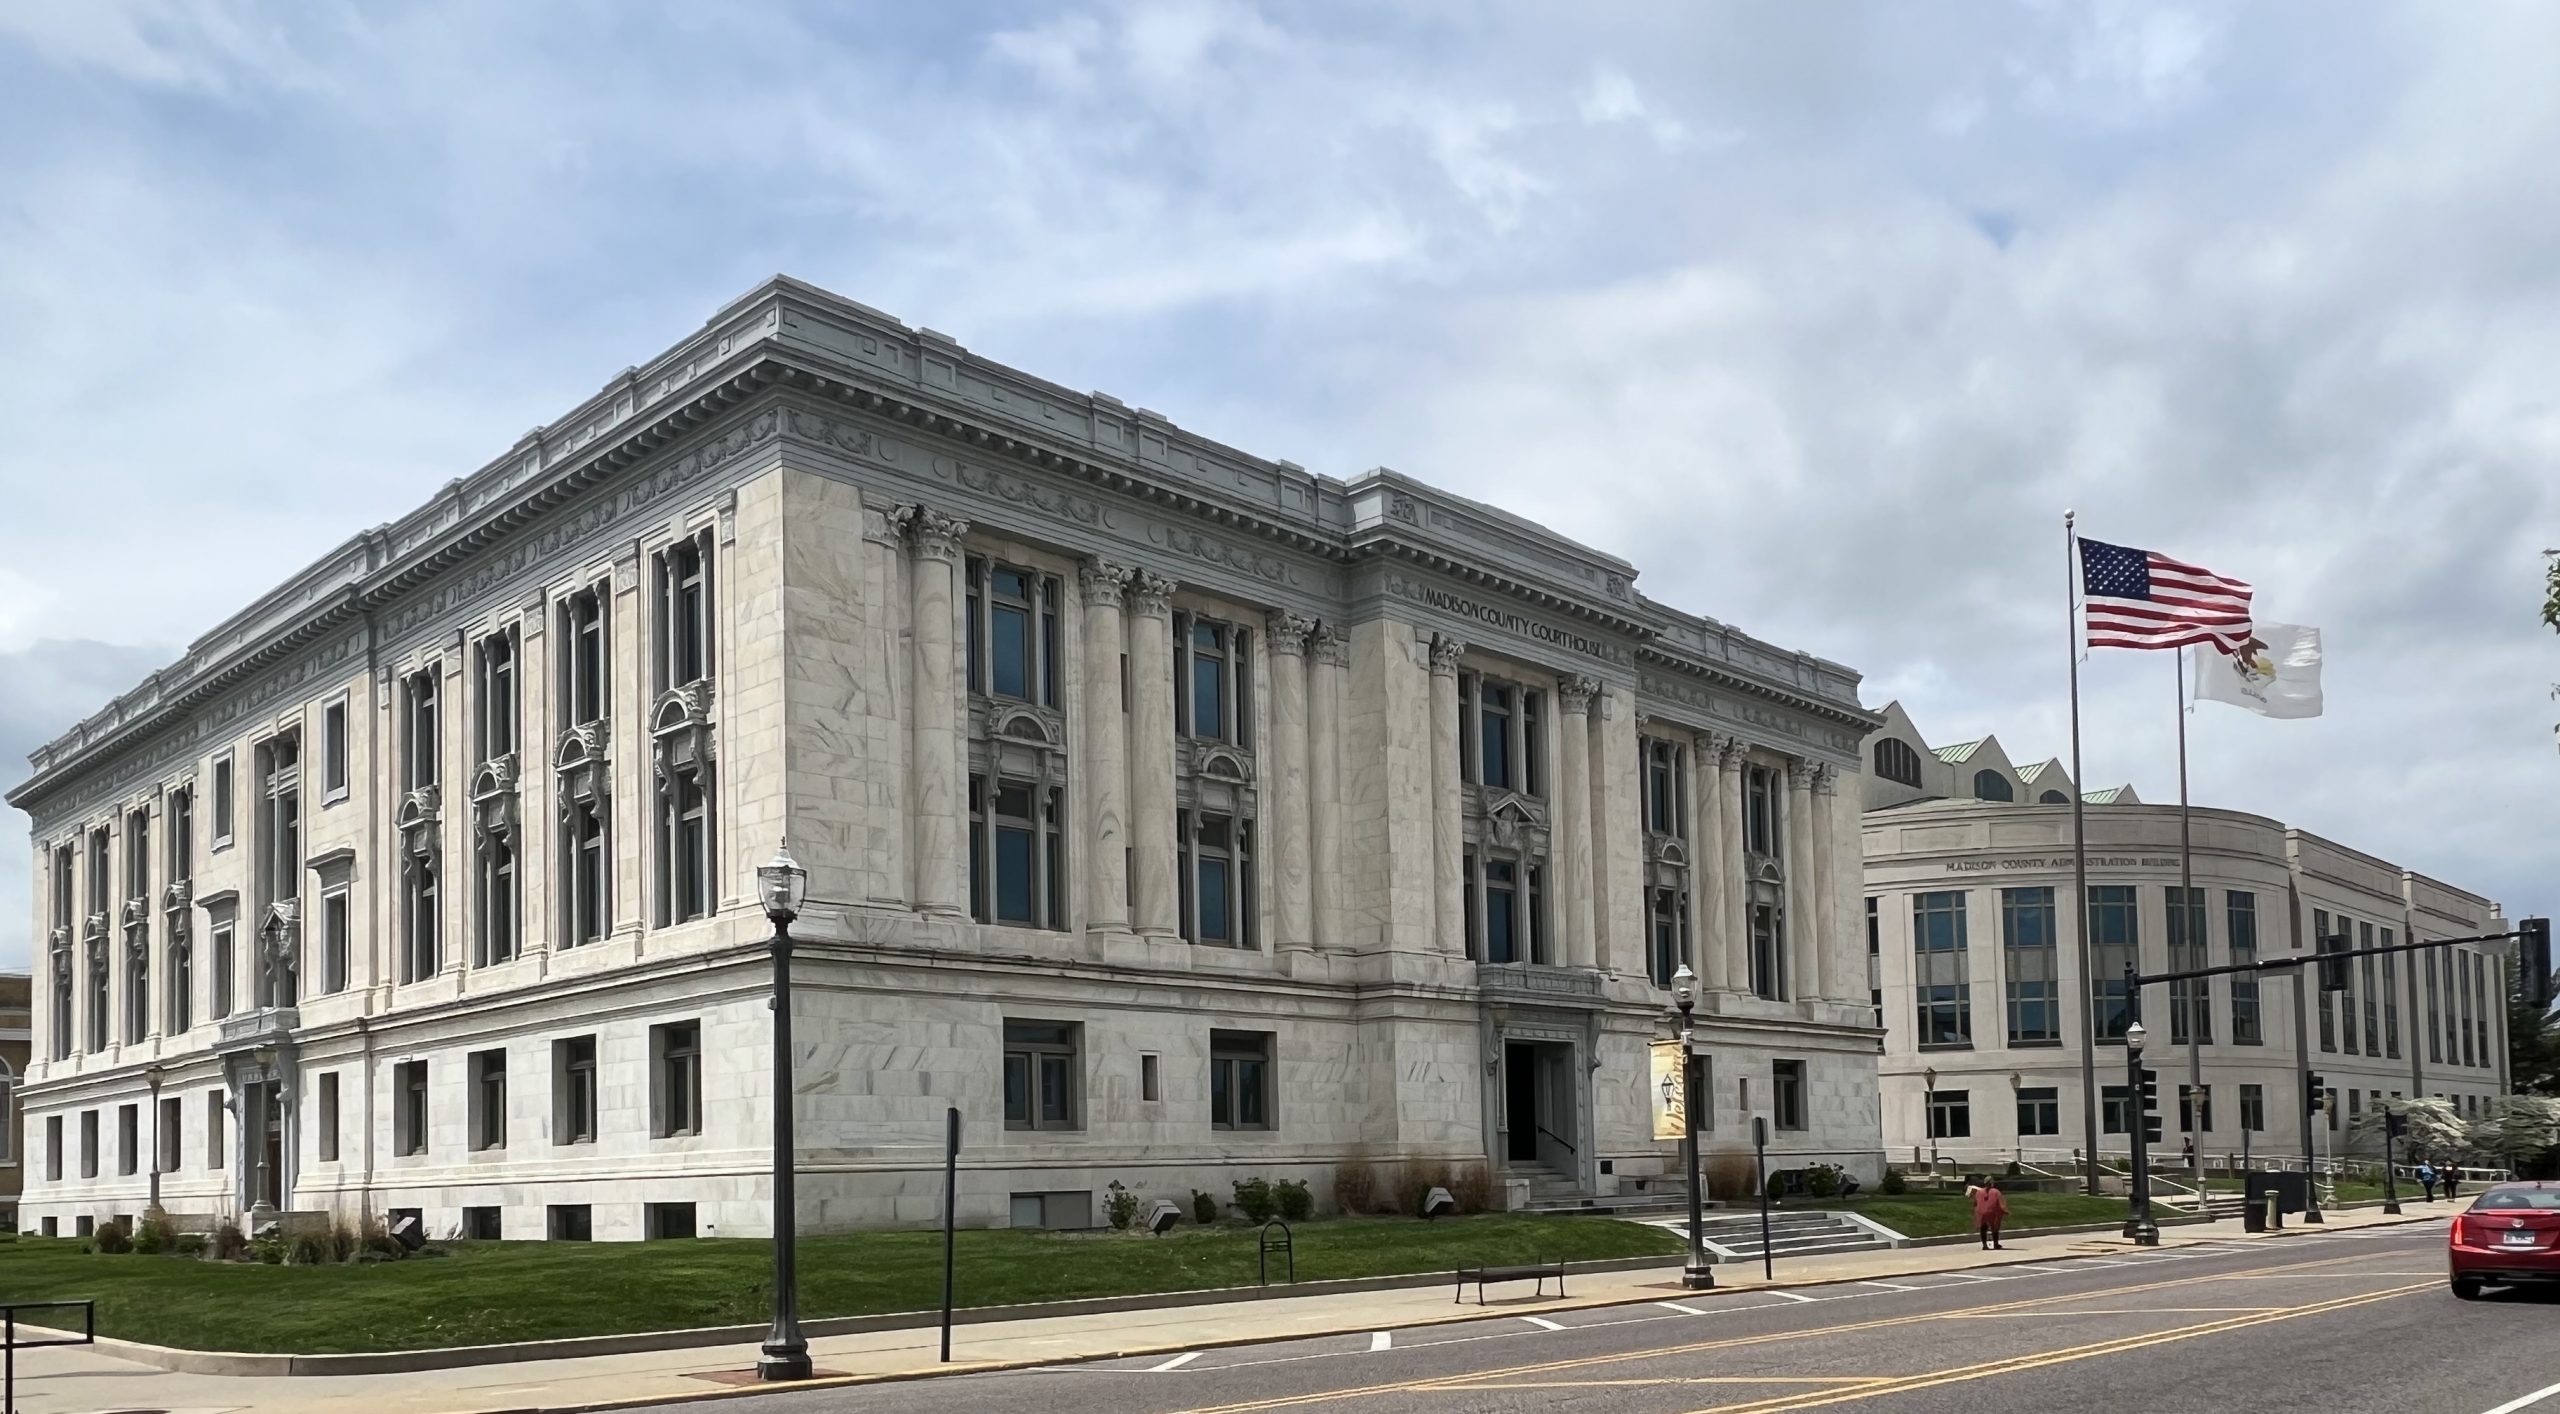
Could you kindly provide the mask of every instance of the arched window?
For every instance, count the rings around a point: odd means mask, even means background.
[[[2040,795],[2038,803],[2050,805],[2069,804],[2069,798],[2063,793],[2057,790],[2046,790]]]
[[[1886,738],[1877,742],[1874,751],[1874,772],[1881,778],[1915,788],[1922,785],[1922,769],[1919,755],[1913,747],[1898,739]]]
[[[1977,798],[1988,801],[2014,802],[2015,797],[2014,790],[2008,778],[2000,772],[1986,768],[1977,772],[1974,778],[1974,790]]]

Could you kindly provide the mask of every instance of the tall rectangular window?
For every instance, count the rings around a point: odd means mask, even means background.
[[[606,848],[606,817],[602,803],[596,798],[569,802],[563,838],[567,882],[560,890],[566,945],[573,946],[600,941],[610,929],[608,856]]]
[[[2092,885],[2088,891],[2091,1012],[2097,1023],[2097,1040],[2118,1042],[2125,1036],[2130,1020],[2126,976],[2138,956],[2139,925],[2137,888],[2133,885]]]
[[[1966,896],[1961,890],[1916,894],[1913,899],[1914,963],[1918,1042],[1923,1048],[1971,1046],[1972,1040],[1970,1017],[1969,951],[1966,933]]]
[[[2002,890],[2003,959],[2006,973],[2008,1043],[2012,1046],[2056,1045],[2060,1040],[2059,975],[2057,958],[2055,890],[2049,886]]]
[[[1469,956],[1488,963],[1547,962],[1543,866],[1508,854],[1495,854],[1469,848],[1462,853],[1462,889]]]
[[[1744,804],[1743,818],[1745,846],[1750,853],[1775,858],[1781,849],[1779,803],[1782,797],[1783,786],[1776,768],[1759,764],[1745,765],[1743,776]]]
[[[65,1142],[63,1116],[56,1115],[46,1118],[46,1176],[49,1181],[60,1182],[65,1176]]]
[[[2401,1057],[2400,1019],[2399,1013],[2398,955],[2385,953],[2380,958],[2380,992],[2383,1028],[2384,1055],[2395,1060]],[[2380,933],[2380,947],[2394,946],[2394,931],[2385,927]]]
[[[211,1013],[216,1020],[229,1016],[235,1008],[235,991],[236,951],[234,928],[228,923],[210,928],[208,942],[212,955]]]
[[[2181,1131],[2193,1135],[2209,1134],[2213,1127],[2211,1096],[2212,1087],[2208,1085],[2199,1090],[2181,1082],[2178,1087],[2179,1126]]]
[[[2432,1064],[2441,1064],[2443,1060],[2443,1036],[2437,968],[2437,950],[2429,949],[2421,954],[2425,995],[2427,1046],[2427,1061]]]
[[[2259,962],[2255,894],[2242,891],[2226,892],[2226,927],[2231,964],[2238,966]],[[2259,981],[2255,973],[2243,971],[2231,975],[2232,1043],[2244,1045],[2263,1045]]]
[[[477,899],[475,949],[477,966],[495,966],[514,960],[520,946],[518,869],[512,835],[510,831],[488,830],[474,844]]]
[[[1213,1130],[1266,1130],[1272,1128],[1272,1032],[1213,1031],[1211,1038],[1211,1114]]]
[[[68,843],[56,847],[52,854],[51,885],[55,936],[49,954],[53,971],[50,985],[50,1055],[55,1060],[67,1059],[75,1049],[75,1032],[73,939],[77,936],[75,880],[76,849]]]
[[[1080,1129],[1080,1065],[1079,1028],[1071,1023],[1008,1020],[1004,1023],[1003,1088],[1005,1124],[1008,1129]]]
[[[2101,1131],[2107,1134],[2129,1134],[2131,1130],[2130,1120],[2133,1107],[2128,1088],[2122,1085],[2103,1085],[2101,1093]]]
[[[2476,961],[2468,951],[2457,950],[2454,956],[2460,968],[2460,984],[2458,989],[2461,1054],[2461,1064],[2468,1067],[2478,1064],[2474,1041],[2472,972]]]
[[[593,1034],[556,1040],[553,1044],[553,1142],[559,1145],[586,1144],[596,1142],[598,1118],[597,1039]]]
[[[2017,1111],[2017,1132],[2020,1138],[2057,1136],[2060,1132],[2058,1088],[2053,1087],[2023,1087],[2016,1091]]]
[[[167,968],[164,1009],[168,1035],[182,1035],[194,1025],[193,1000],[196,977],[191,921],[194,819],[192,790],[181,787],[170,792],[166,800],[167,870],[171,885],[166,904]]]
[[[258,786],[256,841],[260,904],[299,901],[303,859],[300,828],[299,737],[288,732],[269,739],[257,748]],[[263,947],[258,952],[256,975],[257,1004],[262,1007],[290,1007],[297,1004],[299,958],[271,957]]]
[[[608,638],[604,595],[597,589],[589,589],[567,595],[562,601],[559,617],[560,646],[559,687],[560,726],[565,729],[603,720],[609,710]]]
[[[1772,1095],[1773,1127],[1781,1131],[1801,1131],[1807,1128],[1806,1095],[1806,1062],[1799,1060],[1777,1060],[1772,1062]]]
[[[1063,789],[981,774],[970,776],[970,895],[973,918],[982,923],[1059,930],[1066,928],[1067,889]],[[1193,906],[1184,908],[1185,936],[1196,938]],[[1230,901],[1224,915],[1235,928],[1234,903]],[[1209,940],[1241,945],[1232,935]],[[1187,844],[1190,831],[1178,827],[1177,836]],[[1186,891],[1196,885],[1185,873]]]
[[[323,894],[319,923],[320,987],[323,994],[333,994],[346,990],[350,981],[350,899],[347,890],[339,889]]]
[[[81,1178],[94,1178],[99,1176],[99,1159],[100,1149],[99,1116],[97,1110],[87,1110],[80,1113]]]
[[[2337,1051],[2336,1039],[2335,994],[2326,986],[2316,980],[2312,983],[2317,993],[2317,1011],[2320,1049],[2327,1054]],[[2331,916],[2326,910],[2313,910],[2315,952],[2331,934]]]
[[[1971,1137],[1969,1090],[1940,1090],[1929,1094],[1927,1102],[1928,1136],[1934,1140]]]
[[[1870,895],[1865,901],[1867,952],[1867,979],[1869,983],[1871,1007],[1874,1018],[1873,1024],[1880,1031],[1886,1026],[1881,983],[1881,951],[1879,899]]]
[[[317,1158],[323,1162],[337,1162],[340,1157],[340,1102],[338,1073],[333,1071],[321,1074],[318,1081],[318,1133],[316,1139]]]
[[[424,852],[404,854],[402,982],[413,983],[432,979],[441,969],[440,927],[441,922],[439,858]]]
[[[516,687],[516,639],[514,630],[510,629],[484,637],[476,647],[478,759],[486,763],[512,754],[517,748],[519,712]]]
[[[2243,1129],[2252,1133],[2262,1133],[2266,1130],[2265,1117],[2264,1086],[2260,1083],[2242,1083],[2239,1088],[2240,1117]]]
[[[211,768],[212,849],[226,848],[232,841],[234,832],[234,758],[226,752],[214,757]]]
[[[1749,984],[1754,995],[1771,1000],[1787,1000],[1789,981],[1779,905],[1773,900],[1754,897],[1747,905]]]
[[[441,778],[441,734],[440,669],[432,664],[405,677],[401,692],[403,730],[401,734],[402,785],[407,790],[419,790],[437,785]]]
[[[324,804],[346,798],[350,790],[349,702],[344,696],[326,705],[323,717],[324,779]]]
[[[2168,955],[2172,972],[2194,970],[2209,966],[2209,945],[2207,892],[2200,889],[2182,891],[2174,886],[2163,889],[2167,926]],[[2183,1045],[2191,1041],[2213,1044],[2210,1009],[2210,979],[2200,978],[2170,983],[2171,1043]]]
[[[149,896],[151,859],[150,822],[147,810],[129,811],[125,823],[125,874],[124,947],[126,963],[124,1034],[129,1045],[143,1042],[152,1034],[150,921],[154,912]]]
[[[1195,943],[1252,949],[1258,946],[1254,821],[1220,812],[1183,810],[1176,813],[1182,937]],[[1019,823],[1009,825],[1000,790],[998,815],[1000,883],[1004,877],[1005,849],[1002,832],[1011,829],[1020,841],[1018,850],[1028,852],[1037,839]]]
[[[1060,621],[1062,585],[1058,577],[972,555],[966,562],[967,598],[967,679],[972,693],[1054,708],[1060,705],[1061,644]],[[1189,722],[1177,712],[1177,730],[1189,732]]]
[[[396,1063],[393,1070],[394,1153],[403,1157],[428,1153],[430,1117],[427,1066],[423,1060]]]
[[[2364,1054],[2380,1057],[2383,1053],[2380,1031],[2380,989],[2378,975],[2378,958],[2369,953],[2360,959],[2361,966]],[[2359,947],[2369,950],[2375,946],[2375,925],[2369,921],[2359,921]]]
[[[699,681],[710,675],[712,631],[709,540],[707,532],[675,542],[659,553],[657,561],[657,637],[656,688],[662,691]]]
[[[505,1052],[500,1048],[471,1053],[467,1058],[466,1066],[469,1088],[466,1119],[470,1134],[470,1146],[476,1151],[504,1149],[507,1139],[507,1072]]]
[[[651,1030],[653,1132],[659,1137],[689,1136],[703,1132],[700,1028],[697,1021],[654,1026]]]
[[[661,742],[661,750],[681,752],[681,758],[665,763],[657,789],[658,823],[657,853],[659,894],[658,920],[661,927],[708,917],[714,905],[711,804],[708,788],[707,761],[683,739],[691,733],[679,732],[677,737]]]
[[[1458,673],[1459,740],[1461,779],[1490,791],[1509,791],[1535,798],[1546,797],[1542,693],[1535,689],[1468,671]]]
[[[86,942],[87,994],[87,1049],[93,1053],[103,1052],[111,1042],[112,943],[106,933],[112,913],[110,872],[111,848],[109,831],[103,826],[90,832],[88,857],[89,913]]]
[[[230,1161],[226,1151],[226,1112],[224,1092],[219,1088],[207,1091],[205,1099],[207,1149],[206,1168],[218,1171],[225,1169]]]
[[[119,1175],[129,1176],[139,1173],[141,1152],[139,1106],[125,1103],[117,1108],[117,1171]]]
[[[1253,671],[1249,628],[1186,612],[1177,612],[1173,617],[1177,730],[1197,740],[1224,741],[1251,747]]]

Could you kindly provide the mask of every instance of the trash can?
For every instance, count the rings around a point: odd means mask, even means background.
[[[2266,1232],[2270,1211],[2274,1205],[2271,1195],[2264,1201],[2245,1203],[2243,1210],[2244,1232],[2254,1234]]]

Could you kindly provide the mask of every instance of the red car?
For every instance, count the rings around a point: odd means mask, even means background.
[[[2462,1300],[2478,1299],[2485,1285],[2560,1281],[2560,1183],[2513,1182],[2491,1185],[2450,1225],[2449,1272],[2452,1293]]]

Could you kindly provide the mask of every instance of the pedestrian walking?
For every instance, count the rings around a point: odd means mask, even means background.
[[[2440,1175],[2444,1198],[2449,1201],[2457,1196],[2459,1169],[2449,1168]]]
[[[1987,1250],[2003,1250],[2000,1233],[2009,1211],[2005,1196],[1995,1182],[1985,1180],[1980,1186],[1972,1189],[1970,1193],[1978,1236],[1982,1247]]]
[[[2439,1179],[2438,1174],[2431,1164],[2422,1163],[2416,1173],[2427,1200],[2433,1202]]]

